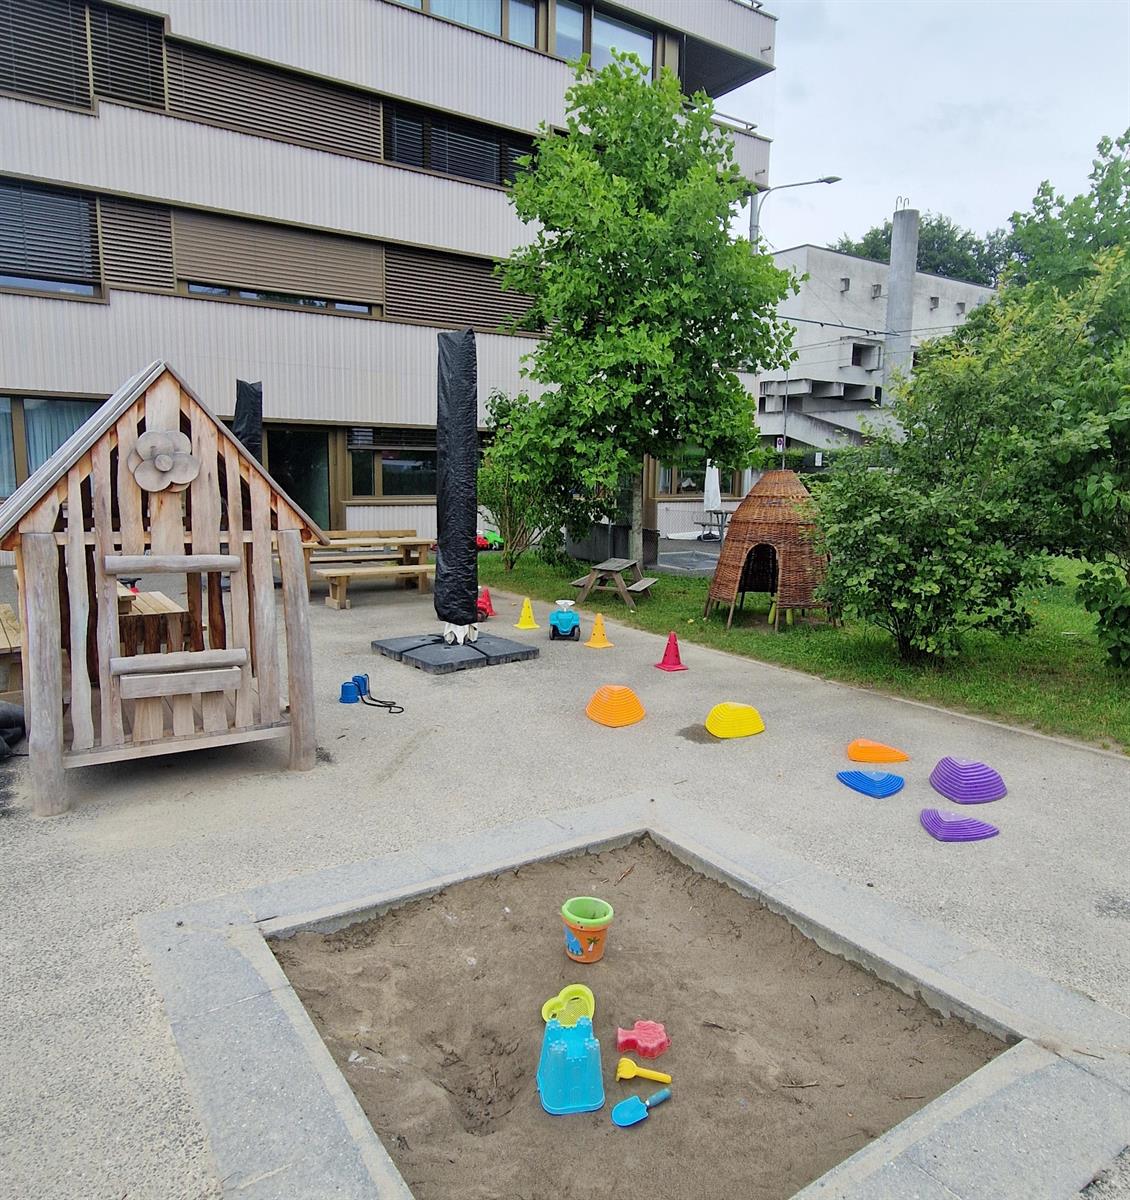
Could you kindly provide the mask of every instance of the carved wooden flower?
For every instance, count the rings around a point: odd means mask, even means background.
[[[142,434],[130,454],[127,463],[139,487],[148,492],[183,491],[199,473],[200,464],[192,454],[190,438],[178,431],[160,432],[155,431]]]

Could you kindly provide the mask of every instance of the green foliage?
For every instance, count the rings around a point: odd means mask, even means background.
[[[1023,591],[1047,577],[1043,564],[1015,541],[1008,507],[980,493],[974,482],[955,479],[929,487],[909,470],[872,467],[866,453],[842,461],[816,494],[825,546],[831,558],[822,594],[835,611],[849,611],[891,633],[902,661],[913,662],[950,657],[958,651],[962,632],[975,627],[1013,634],[1030,628],[1031,617],[1023,602]]]
[[[713,105],[701,92],[688,103],[675,77],[665,70],[653,84],[634,57],[614,54],[614,62],[593,76],[582,62],[569,92],[565,134],[543,129],[529,167],[512,184],[512,199],[520,219],[537,228],[532,240],[498,268],[505,286],[533,296],[532,310],[516,324],[545,332],[528,360],[528,374],[549,388],[542,398],[542,453],[558,476],[571,475],[579,491],[609,492],[638,472],[645,453],[669,462],[681,444],[699,445],[714,461],[742,463],[754,444],[756,406],[736,371],[783,364],[790,358],[791,328],[776,317],[776,305],[792,285],[791,277],[728,233],[731,215],[752,187],[734,163],[731,137],[712,122]]]
[[[1029,213],[1013,213],[1010,246],[1016,262],[1016,283],[1047,281],[1061,291],[1077,287],[1090,271],[1092,261],[1101,251],[1130,244],[1130,129],[1115,140],[1105,136],[1099,143],[1090,175],[1091,189],[1067,202],[1047,180],[1040,185]]]
[[[1130,580],[1125,569],[1121,569],[1112,562],[1107,561],[1083,571],[1078,588],[1078,595],[1085,608],[1097,616],[1097,635],[1112,665],[1123,670],[1130,670]]]
[[[962,228],[945,215],[926,212],[920,223],[917,262],[917,270],[994,287],[1009,256],[1008,237],[1003,230],[994,231],[981,238],[969,230]],[[881,225],[872,227],[857,241],[845,233],[830,249],[859,256],[876,262],[889,263],[893,222],[887,220]]]
[[[544,410],[524,393],[514,397],[495,390],[488,403],[488,428],[493,434],[478,473],[478,503],[496,524],[504,543],[502,558],[507,571],[511,571],[520,557],[534,544],[543,543],[552,558],[553,546],[563,553],[562,527],[581,531],[602,511],[598,503],[573,494],[570,478],[561,476],[545,451]]]

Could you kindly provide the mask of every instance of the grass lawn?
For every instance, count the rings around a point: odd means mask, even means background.
[[[583,608],[595,612],[594,599],[608,615],[661,635],[675,629],[679,638],[844,682],[1130,752],[1130,681],[1109,670],[1094,635],[1094,621],[1073,599],[1076,564],[1064,560],[1057,565],[1058,583],[1033,595],[1035,627],[1027,636],[1009,638],[977,631],[966,636],[962,655],[941,667],[908,667],[899,662],[888,634],[869,625],[847,622],[843,628],[799,624],[776,635],[766,623],[768,597],[748,597],[744,614],[736,614],[731,632],[725,632],[725,616],[715,613],[708,623],[702,617],[708,580],[664,575],[632,615],[614,595],[593,596]],[[579,563],[573,570],[548,567],[527,555],[508,576],[497,553],[479,555],[479,583],[547,601],[576,595],[568,582],[588,570]]]

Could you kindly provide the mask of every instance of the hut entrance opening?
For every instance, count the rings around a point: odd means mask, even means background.
[[[763,592],[775,596],[778,590],[779,570],[778,550],[766,543],[759,543],[748,551],[743,567],[739,588],[742,608],[746,592]]]

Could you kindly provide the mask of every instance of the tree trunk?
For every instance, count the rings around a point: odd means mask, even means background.
[[[644,559],[643,526],[643,471],[642,466],[633,474],[631,498],[631,524],[629,536],[629,550],[628,557],[636,560],[642,566]]]

